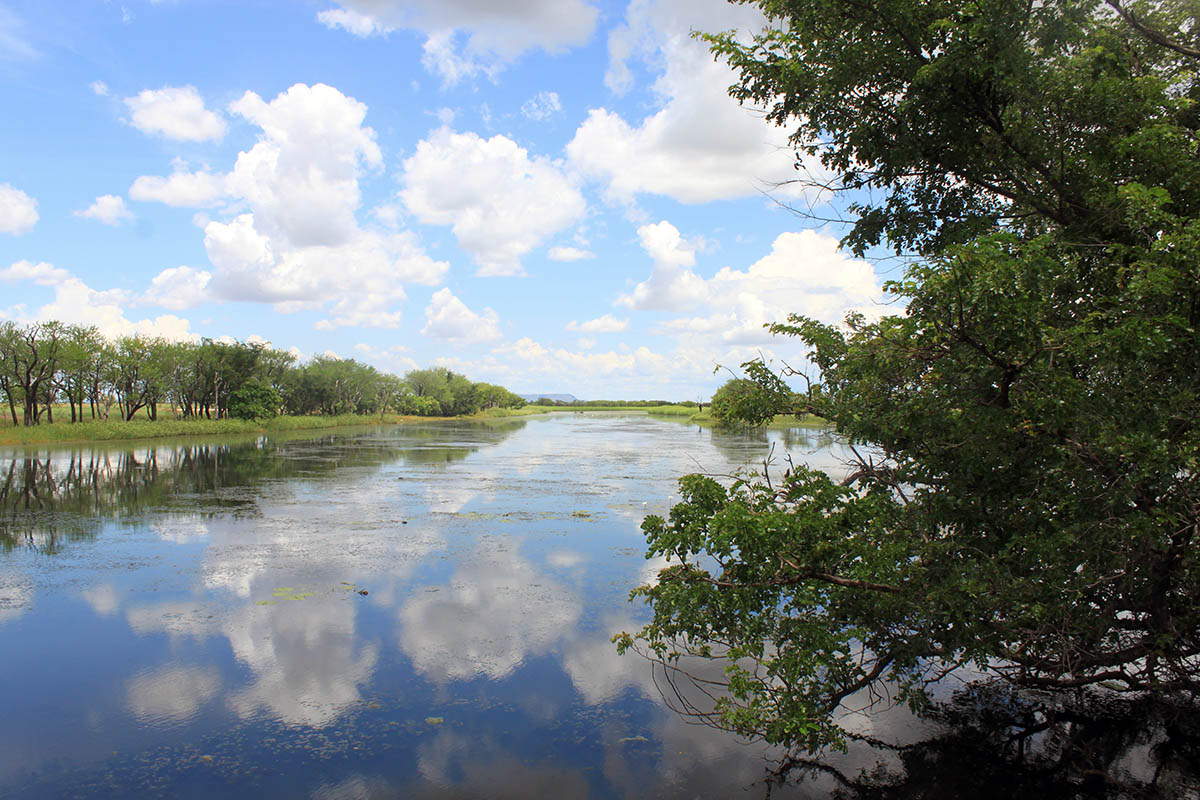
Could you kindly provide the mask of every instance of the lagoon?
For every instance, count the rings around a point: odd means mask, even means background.
[[[28,449],[0,452],[0,728],[0,797],[248,796],[273,797],[662,797],[761,794],[768,749],[686,721],[665,706],[649,662],[615,653],[610,636],[637,627],[648,612],[627,600],[630,589],[652,576],[639,526],[644,515],[669,511],[680,475],[690,472],[726,474],[791,457],[840,470],[841,448],[820,428],[733,434],[639,414],[559,414],[483,422],[456,421],[234,439]]]

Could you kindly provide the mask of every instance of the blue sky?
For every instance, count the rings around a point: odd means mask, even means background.
[[[797,343],[770,339],[761,325],[797,311],[835,323],[850,309],[880,314],[882,271],[837,251],[839,231],[799,217],[778,205],[820,203],[796,186],[770,187],[796,175],[785,134],[724,94],[734,75],[687,34],[692,30],[752,29],[762,23],[753,9],[711,0],[277,0],[66,0],[0,0],[0,88],[6,121],[0,128],[0,318],[93,323],[108,335],[263,339],[305,358],[328,351],[395,372],[437,364],[520,391],[569,392],[583,398],[706,398],[727,376],[713,371],[756,355],[795,360]]]

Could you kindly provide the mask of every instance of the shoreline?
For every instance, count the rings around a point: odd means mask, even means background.
[[[459,417],[432,417],[405,415],[282,416],[260,421],[225,419],[96,420],[47,423],[30,427],[6,425],[0,428],[0,447],[54,444],[82,444],[209,436],[315,431],[336,428],[394,425],[453,420],[499,420],[558,413],[618,412],[648,415],[681,423],[714,426],[719,424],[706,409],[699,412],[680,406],[620,406],[554,407],[530,405],[519,409],[495,409]],[[779,415],[762,427],[770,429],[827,426],[827,421],[814,417],[800,419],[787,415]]]

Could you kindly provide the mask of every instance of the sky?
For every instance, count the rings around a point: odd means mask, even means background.
[[[837,323],[851,310],[886,313],[881,283],[895,274],[837,249],[843,231],[788,209],[820,209],[825,199],[799,186],[788,133],[726,95],[736,76],[691,31],[755,30],[763,24],[755,8],[702,0],[0,0],[0,319],[94,324],[105,334],[266,341],[303,359],[329,353],[397,373],[437,365],[520,392],[570,393],[582,399],[707,399],[741,362],[759,355],[798,366],[803,360],[799,342],[772,338],[762,326],[794,312]]]

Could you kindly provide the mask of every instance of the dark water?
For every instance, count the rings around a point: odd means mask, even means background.
[[[724,434],[648,417],[567,414],[482,424],[432,424],[300,438],[0,452],[0,795],[17,797],[244,796],[340,798],[382,796],[451,797],[722,796],[740,793],[763,777],[768,751],[719,732],[689,724],[664,708],[647,662],[616,655],[609,637],[638,625],[646,610],[627,601],[628,590],[651,575],[638,525],[645,514],[669,509],[678,475],[696,471],[724,473],[786,451],[836,467],[837,455],[820,432]]]
[[[726,473],[788,456],[838,473],[844,452],[819,429],[735,435],[642,415],[569,414],[472,424],[457,422],[287,437],[0,452],[0,798],[245,797],[293,798],[762,797],[782,753],[688,722],[665,704],[662,677],[637,656],[618,656],[609,638],[646,620],[646,610],[626,598],[660,566],[645,561],[641,518],[670,509],[678,476],[689,472]],[[922,720],[872,697],[853,698],[841,721],[858,738],[847,751],[794,762],[774,796],[816,798],[1196,797],[1200,792],[1200,716],[1193,705],[1118,703],[1112,698],[1043,698],[969,686],[957,674]]]

